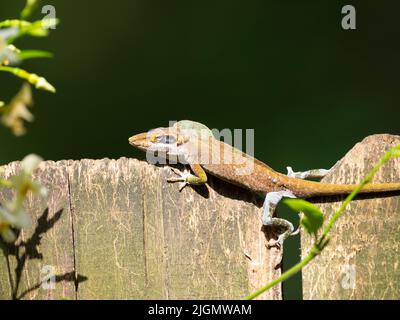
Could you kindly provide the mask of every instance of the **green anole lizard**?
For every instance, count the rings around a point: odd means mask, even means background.
[[[176,122],[172,127],[159,128],[129,137],[129,143],[133,146],[147,152],[148,156],[152,156],[156,153],[163,159],[167,159],[171,162],[189,165],[192,173],[187,169],[183,172],[173,168],[171,169],[180,177],[168,179],[169,182],[180,182],[180,191],[187,185],[199,185],[207,183],[207,173],[208,173],[228,182],[250,190],[257,193],[266,194],[263,209],[262,223],[265,225],[282,227],[286,229],[271,246],[281,247],[285,239],[294,232],[293,224],[286,220],[273,217],[274,211],[279,202],[283,197],[294,198],[308,198],[316,196],[323,196],[349,194],[357,186],[350,184],[329,184],[312,181],[302,180],[309,177],[323,177],[329,170],[320,169],[303,172],[293,172],[292,168],[288,167],[288,176],[277,172],[262,162],[239,150],[225,143],[214,138],[211,130],[203,124],[187,120]],[[400,183],[377,183],[375,184],[367,184],[360,193],[384,192],[400,190]]]

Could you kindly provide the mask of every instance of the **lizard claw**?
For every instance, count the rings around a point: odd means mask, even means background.
[[[178,177],[182,177],[183,175],[183,173],[179,170],[175,168],[171,167],[171,169],[170,167],[171,171],[175,173]],[[186,169],[183,171],[187,171],[187,169]]]
[[[178,187],[179,187],[179,191],[182,191],[186,185],[187,186],[189,184],[187,180],[187,179],[191,174],[189,170],[187,169],[185,169],[182,173],[180,170],[173,168],[170,169],[179,177],[169,178],[168,177],[167,182],[172,182],[170,183],[179,182]]]
[[[296,230],[291,233],[290,236],[298,235],[300,232],[300,225]]]
[[[275,240],[271,239],[268,244],[267,246],[268,248],[269,249],[273,247],[275,247],[280,250],[283,246],[284,239],[283,234],[279,236],[277,240]]]
[[[189,184],[186,182],[180,182],[178,185],[179,192],[180,192]]]
[[[288,231],[279,235],[277,240],[272,239],[270,240],[269,241],[268,246],[267,244],[268,249],[274,247],[281,249],[283,246],[284,241],[290,236],[293,236],[299,234],[300,230],[300,226],[298,229],[292,232]]]

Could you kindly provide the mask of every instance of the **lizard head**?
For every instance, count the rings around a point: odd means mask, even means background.
[[[162,128],[157,128],[144,133],[137,134],[129,138],[129,143],[133,146],[139,149],[144,151],[155,152],[159,152],[163,153],[167,156],[172,155],[178,155],[180,154],[179,150],[189,139],[188,135],[182,133],[179,129],[175,127],[170,127],[164,128],[160,127]]]
[[[212,136],[211,130],[210,130],[205,126],[199,123],[187,120],[183,120],[175,123],[172,127],[162,127],[154,129],[144,133],[137,134],[129,138],[129,143],[136,148],[147,152],[156,153],[156,151],[160,155],[167,158],[170,156],[177,156],[186,158],[191,154],[190,150],[197,148],[198,139],[204,135],[204,136],[208,138]]]

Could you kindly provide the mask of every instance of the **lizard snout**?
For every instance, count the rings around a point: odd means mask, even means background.
[[[140,148],[145,148],[149,146],[149,141],[148,134],[146,133],[141,133],[133,136],[128,139],[129,143],[130,144],[135,147]]]

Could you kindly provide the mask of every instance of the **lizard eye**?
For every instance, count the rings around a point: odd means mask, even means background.
[[[156,138],[157,142],[165,144],[172,144],[176,143],[176,138],[174,136],[168,135],[163,135],[165,136],[160,136]]]

